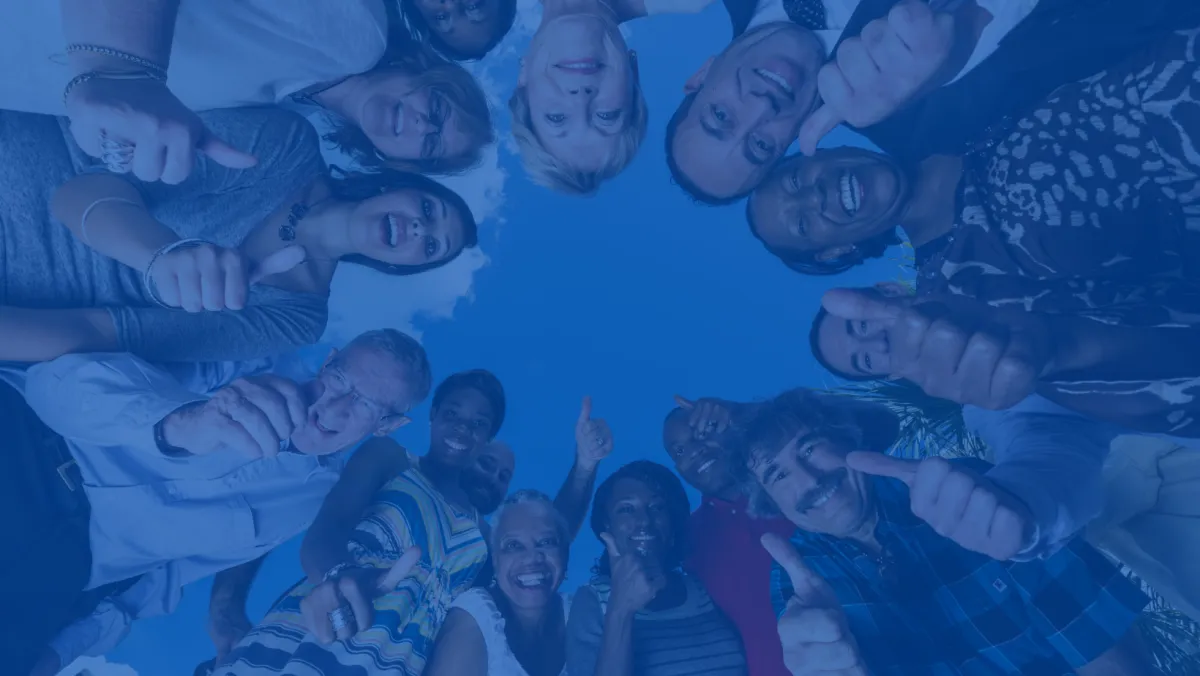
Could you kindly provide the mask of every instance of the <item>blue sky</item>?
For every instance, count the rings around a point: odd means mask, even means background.
[[[419,329],[438,378],[466,368],[488,367],[503,380],[509,399],[509,416],[499,437],[513,445],[519,460],[513,488],[531,487],[554,493],[573,461],[573,427],[582,395],[594,397],[595,414],[612,424],[617,449],[601,468],[602,476],[634,458],[665,461],[659,428],[675,393],[752,400],[798,385],[819,386],[829,381],[808,353],[807,333],[822,292],[833,285],[832,280],[798,276],[770,257],[748,233],[740,205],[718,209],[693,205],[670,181],[663,157],[663,127],[679,101],[685,77],[727,43],[731,32],[724,9],[717,3],[701,15],[652,17],[630,25],[630,45],[638,51],[643,86],[651,112],[648,136],[640,154],[628,169],[592,199],[567,198],[538,188],[525,180],[517,160],[504,147],[484,170],[453,181],[489,219],[483,226],[482,253],[437,285],[408,289],[399,304]],[[138,622],[127,640],[108,658],[146,675],[190,674],[195,665],[214,654],[205,629],[209,582],[190,586],[177,614]],[[277,596],[301,576],[295,541],[280,548],[268,559],[250,597],[251,618],[258,620]],[[497,98],[498,127],[507,136],[506,100],[517,69],[513,50],[522,48],[537,20],[531,8],[506,50],[484,67],[483,80]],[[586,527],[573,549],[567,588],[584,581],[600,547]],[[836,279],[840,285],[867,284],[899,274],[898,262],[884,259]],[[425,452],[427,407],[396,437],[414,452]],[[376,299],[352,280],[342,284],[348,295]],[[834,146],[858,141],[840,130],[826,141]],[[95,675],[135,673],[111,666],[92,671]]]

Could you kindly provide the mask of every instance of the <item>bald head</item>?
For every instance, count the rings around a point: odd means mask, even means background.
[[[477,454],[474,461],[463,474],[461,482],[473,506],[484,514],[490,514],[496,511],[503,502],[508,493],[515,468],[515,455],[509,445],[500,441],[493,441],[482,448]]]

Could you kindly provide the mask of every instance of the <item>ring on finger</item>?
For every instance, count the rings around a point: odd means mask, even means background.
[[[346,606],[342,606],[330,612],[328,616],[332,626],[335,632],[339,632],[350,627],[352,614],[353,610]]]
[[[111,173],[124,174],[131,172],[135,149],[135,144],[111,137],[105,130],[100,130],[100,140],[101,160]]]

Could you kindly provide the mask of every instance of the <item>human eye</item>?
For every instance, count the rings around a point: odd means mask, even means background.
[[[504,542],[502,546],[502,550],[507,551],[514,551],[518,550],[522,547],[519,542],[515,540],[509,540]]]
[[[729,118],[727,112],[715,105],[710,105],[710,113],[714,120],[723,123]]]
[[[428,236],[424,239],[426,240],[425,251],[427,258],[431,259],[435,257],[438,251],[438,243],[436,239],[431,236]]]
[[[423,198],[421,201],[421,207],[423,215],[427,218],[433,217],[432,216],[434,209],[432,201],[427,198]]]

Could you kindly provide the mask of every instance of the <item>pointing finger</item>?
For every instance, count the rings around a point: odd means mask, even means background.
[[[782,568],[792,582],[795,597],[801,604],[811,606],[820,604],[827,595],[828,583],[805,564],[801,556],[791,544],[776,534],[769,533],[761,537],[762,545],[768,553]]]
[[[422,551],[419,547],[414,546],[408,548],[382,577],[377,585],[377,592],[382,595],[393,591],[402,580],[414,569],[421,559]]]
[[[822,305],[827,312],[836,317],[854,320],[866,320],[895,321],[903,312],[903,304],[894,300],[883,298],[861,290],[840,288],[827,291],[822,298]]]
[[[599,538],[604,542],[606,550],[610,559],[616,560],[621,556],[611,535],[607,533],[601,533]]]
[[[258,162],[256,157],[236,149],[211,134],[207,134],[197,148],[218,164],[231,169],[246,169],[255,166]]]
[[[264,278],[289,271],[304,262],[306,258],[306,252],[303,246],[291,245],[273,253],[262,260],[250,278],[250,285],[258,284]]]
[[[695,402],[692,401],[680,395],[674,395],[674,401],[676,402],[677,406],[685,410],[690,411],[695,408]]]
[[[920,461],[892,457],[881,453],[857,451],[848,454],[846,458],[847,465],[852,469],[871,475],[892,478],[900,480],[911,487],[915,481],[920,465]]]

